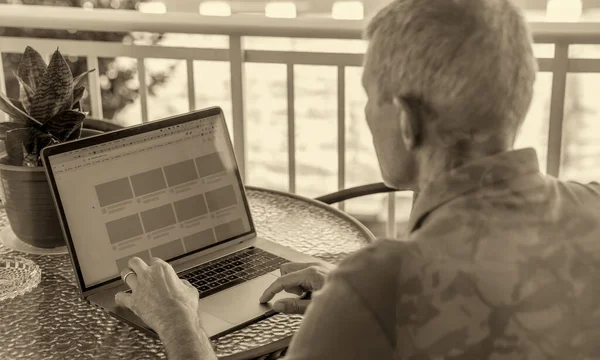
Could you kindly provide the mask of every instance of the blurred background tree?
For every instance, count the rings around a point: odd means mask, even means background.
[[[116,66],[115,58],[98,58],[100,79],[104,119],[112,119],[116,113],[135,100],[139,95],[139,91],[137,79],[137,68],[131,67]],[[157,44],[163,37],[159,34],[136,34],[117,32],[96,32],[0,27],[0,35],[10,37],[39,38],[115,42],[130,44]],[[114,9],[127,10],[136,10],[139,3],[145,2],[147,0],[0,0],[0,4],[15,4]],[[2,53],[3,70],[5,75],[8,97],[17,98],[19,89],[18,82],[13,74],[17,68],[22,54]],[[167,68],[160,71],[148,74],[149,78],[147,82],[148,92],[152,96],[156,87],[165,83],[174,68]],[[74,74],[79,74],[87,70],[86,57],[68,56],[64,54]],[[88,95],[84,100],[85,109],[89,111],[90,107]],[[28,44],[24,39],[23,44],[23,52]]]

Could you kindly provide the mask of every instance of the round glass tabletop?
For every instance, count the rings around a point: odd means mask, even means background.
[[[161,342],[113,318],[103,311],[82,300],[75,279],[70,258],[66,254],[44,255],[17,251],[0,245],[0,259],[21,259],[18,265],[7,261],[5,268],[22,270],[11,270],[19,279],[24,278],[21,288],[34,287],[20,295],[0,302],[0,334],[2,334],[1,359],[30,359],[53,358],[67,359],[98,358],[121,358],[132,359],[167,358]],[[351,253],[373,241],[374,237],[367,229],[351,217],[327,205],[308,199],[289,194],[248,187],[247,194],[251,211],[259,236],[335,264]],[[213,341],[218,356],[224,358],[257,352],[261,352],[261,347],[286,346],[302,320],[301,316],[276,315]],[[0,228],[8,226],[4,209],[0,209]]]

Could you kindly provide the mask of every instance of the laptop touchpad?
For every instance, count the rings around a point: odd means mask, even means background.
[[[232,326],[227,322],[213,315],[200,310],[200,322],[204,331],[207,335],[207,336],[211,337],[224,331],[228,330]]]
[[[200,300],[200,309],[226,321],[238,324],[260,316],[271,309],[271,305],[278,299],[295,296],[284,292],[279,294],[271,301],[267,304],[263,304],[259,303],[260,297],[263,293],[278,277],[270,274],[260,277]]]

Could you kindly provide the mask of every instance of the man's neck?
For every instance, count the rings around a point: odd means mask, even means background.
[[[417,155],[417,163],[415,168],[416,172],[416,179],[414,192],[417,193],[422,191],[435,179],[455,169],[482,158],[494,155],[503,152],[512,150],[512,146],[507,148],[498,150],[485,150],[471,151],[467,154],[461,154],[460,156],[449,151],[423,151]]]

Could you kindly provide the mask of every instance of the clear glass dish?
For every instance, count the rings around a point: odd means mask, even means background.
[[[33,261],[20,257],[16,257],[0,256],[0,301],[2,301],[20,296],[28,292],[37,287],[41,280],[41,270]]]

